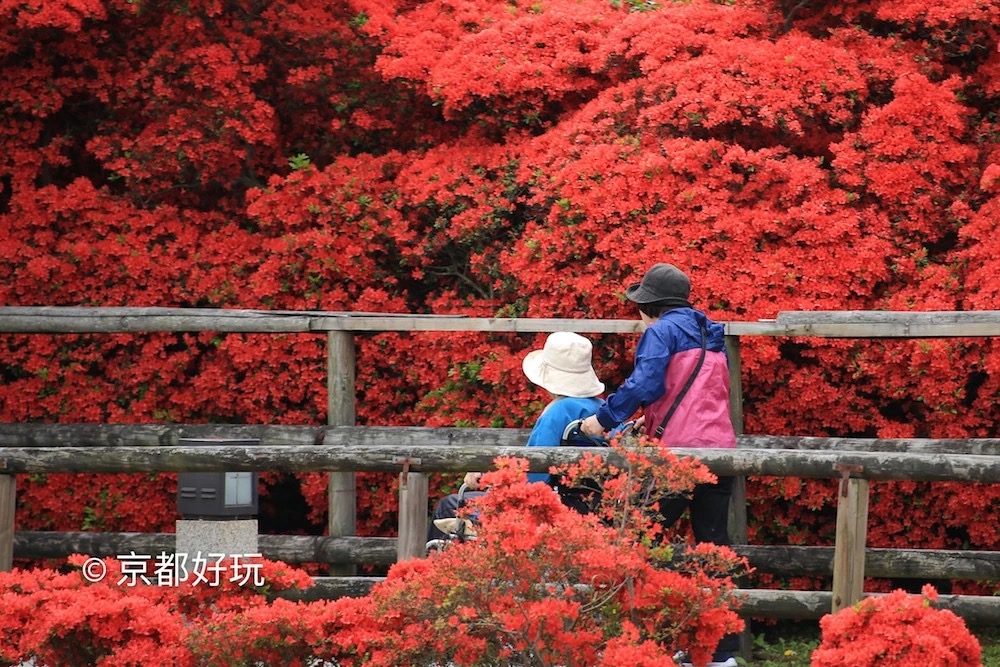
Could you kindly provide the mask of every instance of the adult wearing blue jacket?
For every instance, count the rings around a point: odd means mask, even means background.
[[[697,447],[735,448],[736,438],[729,411],[729,371],[724,342],[724,326],[709,319],[705,313],[692,307],[690,300],[690,280],[681,270],[671,264],[659,263],[650,268],[639,282],[627,288],[626,297],[637,305],[645,329],[637,346],[633,371],[625,381],[583,424],[581,431],[597,437],[643,408],[642,422],[647,433],[672,448]],[[691,496],[664,498],[659,505],[664,527],[670,527],[688,508],[695,541],[729,546],[728,515],[733,477],[720,477],[717,483],[698,485]],[[728,636],[720,643],[710,667],[733,667],[737,664],[730,652],[738,646],[738,637]]]

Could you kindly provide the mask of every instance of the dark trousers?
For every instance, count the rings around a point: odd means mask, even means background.
[[[666,529],[674,525],[686,509],[690,509],[690,519],[695,542],[700,543],[706,542],[718,545],[729,546],[728,521],[730,498],[732,494],[733,477],[719,477],[717,484],[702,484],[696,486],[691,497],[677,495],[660,501],[660,511],[663,517],[661,524]]]
[[[660,512],[664,516],[661,525],[666,529],[674,525],[687,508],[690,513],[690,520],[694,537],[696,543],[708,543],[725,546],[731,545],[728,530],[728,517],[733,484],[733,477],[719,477],[717,483],[697,485],[690,497],[682,496],[671,497],[660,501]],[[722,637],[716,649],[716,654],[733,653],[740,649],[740,635],[732,634]]]

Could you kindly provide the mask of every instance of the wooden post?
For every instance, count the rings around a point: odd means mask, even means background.
[[[11,474],[0,474],[0,572],[12,571],[13,562],[14,530],[15,520],[16,498],[16,477]]]
[[[404,462],[404,469],[399,478],[399,530],[397,546],[397,561],[401,562],[409,559],[424,557],[428,528],[428,502],[429,480],[425,473],[412,473],[408,471],[409,460]]]
[[[744,431],[742,382],[741,373],[740,341],[738,336],[726,335],[725,339],[730,381],[730,415],[736,434],[740,436]],[[731,543],[736,544],[747,544],[748,538],[745,476],[735,476],[730,506],[729,528]]]
[[[739,335],[725,335],[725,344],[729,370],[730,392],[730,416],[736,435],[744,433],[741,353]],[[734,476],[729,512],[728,527],[731,544],[742,545],[748,542],[746,479],[742,476]],[[749,659],[752,652],[753,637],[749,619],[747,619],[744,631],[740,633],[739,653]]]
[[[353,333],[341,331],[331,331],[328,335],[328,425],[355,425],[356,415],[355,370],[356,359]],[[328,533],[330,537],[354,536],[356,532],[356,481],[354,472],[331,472],[329,476],[328,495]],[[356,573],[356,566],[346,565],[331,570],[331,574],[350,576]]]
[[[860,472],[860,466],[836,466],[842,476],[838,498],[836,537],[834,553],[832,613],[853,605],[862,599],[865,565],[865,554],[869,493],[869,482],[865,479],[849,478],[850,472]]]

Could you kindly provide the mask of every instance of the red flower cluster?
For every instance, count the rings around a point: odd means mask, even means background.
[[[705,544],[687,552],[682,564],[671,559],[670,548],[657,548],[663,537],[651,542],[648,518],[662,494],[689,492],[696,481],[710,475],[701,463],[687,462],[678,475],[669,473],[677,458],[652,458],[666,450],[638,450],[618,443],[614,446],[626,462],[623,468],[600,464],[594,458],[573,469],[601,487],[597,513],[584,516],[567,508],[546,484],[526,484],[526,462],[516,459],[498,459],[497,470],[482,477],[490,492],[471,502],[478,523],[475,540],[454,544],[427,559],[396,565],[371,596],[382,620],[386,654],[374,664],[475,664],[483,659],[510,665],[553,664],[612,665],[626,657],[651,664],[670,665],[676,649],[688,646],[695,664],[705,664],[722,635],[740,630],[743,624],[734,611],[739,602],[731,577],[745,570],[746,565],[728,549]],[[652,497],[646,493],[653,483],[664,483]]]
[[[921,595],[909,595],[900,589],[882,597],[866,598],[853,607],[821,618],[822,642],[812,655],[812,667],[963,667],[981,665],[981,647],[960,617],[947,610],[936,609],[932,606],[937,600],[937,590],[926,584]]]
[[[123,568],[117,560],[105,559],[101,579],[93,584],[82,569],[63,574],[47,569],[40,569],[0,573],[0,615],[5,619],[0,628],[0,662],[13,665],[33,658],[38,664],[61,665],[81,664],[103,666],[134,665],[168,665],[180,667],[209,664],[237,664],[194,660],[196,655],[217,650],[221,636],[204,630],[225,619],[248,613],[259,620],[262,614],[278,619],[284,614],[292,615],[285,603],[269,605],[263,592],[311,586],[311,579],[304,573],[276,562],[258,562],[266,589],[245,588],[225,579],[217,586],[197,586],[187,583],[170,586],[120,584]],[[83,566],[83,556],[70,558],[72,563]]]

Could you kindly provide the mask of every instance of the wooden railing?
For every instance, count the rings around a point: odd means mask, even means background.
[[[401,479],[399,538],[394,540],[396,559],[421,554],[427,519],[427,472],[457,472],[488,467],[496,455],[522,455],[537,472],[576,459],[578,448],[523,448],[527,432],[515,429],[443,429],[355,427],[354,333],[365,332],[469,331],[527,333],[569,330],[581,333],[638,334],[639,322],[621,320],[503,319],[346,313],[144,308],[0,308],[0,333],[71,333],[185,331],[264,333],[313,332],[328,338],[328,426],[180,425],[0,425],[0,568],[9,568],[16,542],[19,557],[58,549],[46,535],[14,535],[14,474],[24,472],[165,472],[238,470],[330,471],[329,538],[261,537],[262,550],[292,560],[322,560],[340,563],[385,563],[390,542],[355,538],[354,472],[365,470],[399,472]],[[731,378],[731,414],[740,436],[737,450],[687,449],[719,474],[775,476],[840,479],[837,539],[833,549],[747,546],[745,486],[737,484],[731,521],[734,543],[762,571],[782,562],[788,573],[829,573],[834,577],[832,593],[781,591],[748,592],[747,614],[805,618],[846,606],[861,598],[862,576],[911,576],[898,573],[919,562],[931,578],[997,579],[998,552],[927,552],[865,549],[868,480],[914,480],[1000,483],[1000,449],[997,440],[882,440],[743,435],[740,336],[897,337],[1000,336],[1000,311],[972,313],[909,313],[869,312],[783,313],[771,321],[725,323]],[[1000,598],[951,597],[953,609],[970,620],[1000,621]],[[258,437],[260,446],[236,448],[180,447],[178,437]],[[341,577],[322,581],[318,594],[347,594],[371,584],[365,578]],[[165,540],[164,536],[105,536],[105,549],[146,539]],[[87,534],[71,534],[64,545],[86,546]],[[787,554],[799,554],[798,565],[791,565]]]
[[[391,472],[404,476],[489,468],[495,455],[517,455],[527,459],[532,472],[571,462],[584,452],[614,453],[586,448],[526,448],[527,431],[516,429],[480,429],[218,425],[150,425],[0,424],[0,470],[10,473],[210,472],[232,470],[268,471]],[[872,440],[742,435],[737,450],[693,449],[683,452],[697,457],[718,474],[838,479],[837,466],[851,467],[847,485],[877,480],[954,481],[1000,483],[1000,440]],[[842,500],[837,514],[848,513],[857,533],[839,533],[835,547],[736,546],[761,571],[790,575],[837,573],[837,559],[868,576],[1000,580],[1000,552],[864,549],[864,519]],[[407,484],[401,490],[400,505],[421,508],[413,512],[399,512],[399,539],[342,537],[260,536],[264,555],[289,562],[385,563],[414,556],[405,548],[405,535],[417,535],[421,554],[427,526],[427,486]],[[16,556],[36,558],[64,556],[74,552],[113,556],[131,551],[139,553],[169,552],[173,547],[173,535],[34,533],[18,534]],[[837,594],[863,595],[857,592],[747,591],[746,615],[808,618],[837,605]],[[946,596],[948,607],[975,622],[1000,622],[1000,597]],[[370,577],[323,578],[309,596],[361,594],[378,579]],[[190,446],[177,444],[181,437],[208,437],[257,438],[261,444],[245,446]]]

